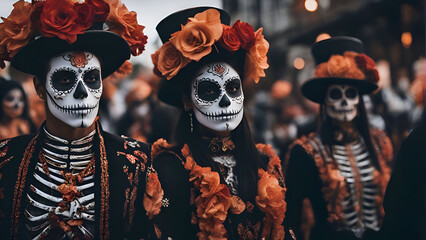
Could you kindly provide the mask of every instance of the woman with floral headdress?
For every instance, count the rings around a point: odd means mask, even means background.
[[[362,95],[370,93],[377,89],[377,84],[379,77],[373,60],[364,53],[362,42],[358,39],[350,37],[335,37],[315,43],[312,47],[312,53],[317,64],[313,79],[306,81],[301,88],[302,94],[310,100],[320,104],[321,114],[319,130],[295,141],[290,150],[285,168],[286,172],[287,196],[288,207],[286,224],[294,230],[298,239],[330,239],[335,240],[346,239],[376,239],[375,235],[380,228],[383,212],[383,195],[389,178],[390,170],[389,166],[393,155],[392,145],[385,133],[377,129],[370,128],[368,124]]]
[[[187,239],[284,239],[283,221],[286,208],[284,197],[285,192],[280,160],[269,146],[261,144],[255,145],[244,112],[243,80],[253,80],[257,83],[264,74],[264,70],[268,67],[266,54],[269,46],[260,29],[255,32],[249,24],[239,21],[229,26],[230,19],[228,14],[220,9],[204,7],[183,10],[170,15],[158,23],[157,30],[164,44],[152,57],[156,73],[164,77],[164,81],[160,84],[159,99],[183,110],[175,132],[176,145],[170,145],[163,140],[159,140],[152,145],[152,153],[153,163],[164,191],[164,196],[154,189],[147,189],[151,202],[145,201],[145,208],[154,210],[149,217],[153,219],[156,238]]]

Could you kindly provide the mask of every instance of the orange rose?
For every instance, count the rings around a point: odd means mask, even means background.
[[[251,79],[258,83],[260,78],[265,76],[264,70],[268,68],[269,66],[267,62],[267,54],[269,47],[269,43],[265,39],[262,33],[263,28],[259,28],[255,34],[256,38],[255,40],[255,44],[249,51],[246,56],[245,71],[246,78]]]
[[[25,0],[21,0],[13,4],[14,8],[8,18],[2,18],[3,22],[0,29],[1,33],[0,44],[1,45],[5,46],[9,55],[9,58],[12,58],[17,52],[17,51],[28,43],[34,32],[30,19],[32,8],[32,4],[24,1]],[[3,54],[0,55],[3,56]]]
[[[278,180],[272,175],[266,172],[262,169],[259,169],[259,176],[260,178],[258,182],[258,194],[256,197],[256,202],[259,207],[262,211],[266,211],[272,213],[274,217],[278,217],[284,214],[286,205],[284,199],[284,190],[279,184]]]
[[[183,56],[180,51],[177,50],[171,42],[167,42],[158,50],[152,55],[152,59],[153,63],[161,74],[169,80],[173,77],[184,67],[188,64],[191,60]]]
[[[218,173],[213,171],[209,171],[201,175],[202,177],[200,185],[200,192],[202,193],[201,196],[204,197],[208,197],[217,192],[218,188],[220,184],[220,178]]]
[[[77,187],[76,186],[63,183],[59,186],[58,187],[58,191],[63,194],[63,199],[69,202],[73,201],[76,197],[80,196],[80,192],[77,191]]]
[[[210,9],[198,14],[193,18],[189,18],[187,24],[183,26],[181,31],[176,32],[172,34],[170,41],[183,56],[192,60],[198,61],[202,58],[210,53],[212,48],[211,46],[218,40],[222,34],[223,29],[220,20],[220,13],[214,9]]]
[[[160,214],[162,204],[162,200],[164,195],[164,192],[161,186],[161,184],[156,173],[151,172],[148,176],[147,182],[146,189],[144,196],[143,204],[146,211],[147,216],[151,219],[156,215]]]
[[[31,17],[37,29],[43,36],[50,37],[57,37],[66,41],[71,44],[75,42],[77,38],[77,34],[82,34],[89,24],[88,22],[92,20],[91,15],[87,11],[91,11],[91,7],[87,7],[82,13],[77,12],[83,9],[69,0],[47,0],[43,2],[36,2],[34,6],[34,10]]]
[[[347,57],[339,55],[332,55],[326,64],[326,71],[329,75],[324,77],[340,77],[345,78],[364,79],[365,77],[364,73],[359,69],[355,60],[351,57]],[[321,72],[325,70],[321,69]],[[324,68],[324,66],[320,67]]]
[[[220,43],[222,47],[231,52],[235,52],[235,51],[239,50],[241,44],[236,32],[235,29],[234,29],[229,26],[225,25],[223,25],[223,31],[222,36],[220,40]]]
[[[129,11],[125,5],[119,0],[108,0],[110,7],[110,14],[108,15],[107,22],[109,23],[110,31],[115,33],[119,35],[125,39],[129,43],[133,57],[142,53],[147,42],[147,37],[143,33],[144,26],[138,24],[137,19],[137,14],[133,11]]]

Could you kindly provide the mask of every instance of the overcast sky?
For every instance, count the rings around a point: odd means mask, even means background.
[[[131,62],[141,62],[147,65],[152,66],[150,55],[155,52],[156,48],[155,41],[158,41],[158,36],[155,28],[158,22],[168,15],[174,12],[187,8],[199,6],[205,6],[222,7],[222,0],[122,0],[129,10],[137,12],[138,22],[146,27],[144,32],[148,37],[148,43],[144,52],[139,57],[132,57]],[[13,8],[13,4],[18,0],[1,0],[0,7],[0,16],[7,17]],[[26,0],[27,2],[31,2],[31,0]]]

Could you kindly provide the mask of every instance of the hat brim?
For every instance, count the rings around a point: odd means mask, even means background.
[[[331,77],[329,78],[314,78],[306,81],[301,87],[301,91],[303,95],[311,101],[319,103],[323,103],[325,98],[328,86],[335,84],[340,84],[349,85],[353,86],[357,88],[360,95],[368,94],[372,92],[379,87],[375,84],[366,80],[353,79],[349,78],[341,78]]]
[[[25,46],[15,55],[11,61],[11,65],[18,70],[32,75],[41,76],[45,70],[47,61],[52,57],[65,52],[74,51],[85,51],[93,54],[101,61],[101,67],[102,77],[105,78],[117,70],[124,62],[130,58],[130,47],[126,40],[114,33],[100,30],[89,30],[77,36],[77,40],[71,44],[63,40],[56,37],[46,37],[42,36],[29,43]]]

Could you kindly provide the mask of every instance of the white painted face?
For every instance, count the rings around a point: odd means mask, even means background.
[[[243,115],[243,109],[244,95],[242,89],[242,85],[240,77],[236,70],[228,64],[223,62],[218,62],[216,63],[209,64],[201,68],[192,82],[191,93],[191,97],[196,118],[201,125],[218,132],[231,131],[235,129],[241,122]]]
[[[101,66],[98,58],[92,54],[87,52],[68,52],[52,58],[49,62],[45,87],[47,94],[47,104],[50,111],[54,116],[69,126],[76,128],[80,127],[85,128],[93,124],[98,112],[100,99],[102,92]]]
[[[326,107],[326,111],[327,115],[336,120],[342,122],[348,122],[353,120],[357,115],[357,106],[359,103],[359,96],[358,91],[355,87],[348,85],[332,85],[328,87],[327,95],[325,101]]]
[[[6,116],[13,119],[18,117],[22,115],[25,103],[24,102],[23,94],[20,89],[15,88],[11,90],[4,96],[2,103],[3,110]]]

